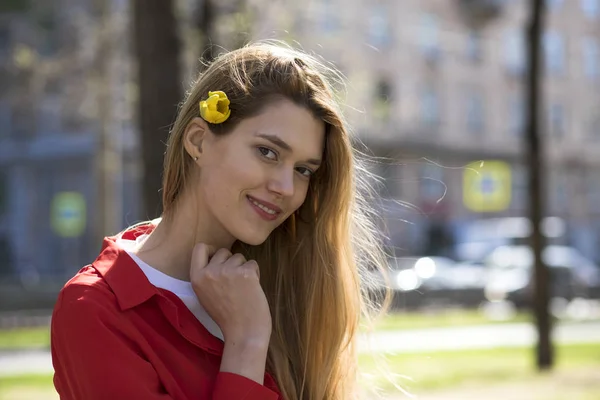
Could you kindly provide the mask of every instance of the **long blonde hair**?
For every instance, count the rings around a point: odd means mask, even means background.
[[[183,146],[183,132],[192,119],[198,116],[198,103],[211,91],[220,90],[225,92],[231,101],[231,116],[225,123],[210,126],[214,134],[227,134],[242,120],[258,113],[269,103],[283,97],[305,107],[326,123],[326,141],[322,165],[311,179],[306,200],[300,208],[273,232],[262,245],[252,246],[237,242],[233,249],[258,262],[261,272],[261,283],[270,305],[273,327],[267,365],[268,371],[273,374],[286,400],[344,400],[355,397],[357,364],[356,341],[361,316],[369,315],[372,308],[368,291],[363,284],[362,273],[373,266],[382,266],[383,259],[374,224],[368,214],[371,209],[364,195],[368,185],[360,166],[331,84],[327,79],[334,71],[313,57],[285,46],[259,42],[217,57],[194,84],[183,103],[168,141],[165,159],[163,190],[163,216],[168,219],[185,187],[187,177],[193,165]]]

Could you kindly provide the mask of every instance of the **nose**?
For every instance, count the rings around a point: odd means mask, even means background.
[[[270,179],[268,183],[268,190],[282,197],[289,197],[293,196],[294,192],[294,172],[293,168],[279,168]]]

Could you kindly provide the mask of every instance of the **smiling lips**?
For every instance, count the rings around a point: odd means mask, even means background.
[[[263,201],[257,199],[247,195],[247,197],[251,205],[258,215],[264,219],[270,221],[276,220],[283,211],[278,207],[273,204]]]

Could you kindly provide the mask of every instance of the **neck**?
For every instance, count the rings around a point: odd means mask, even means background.
[[[209,214],[207,207],[199,207],[193,196],[183,195],[177,205],[156,227],[136,253],[139,258],[154,268],[168,275],[181,280],[190,281],[191,254],[194,246],[199,243],[205,243],[218,249],[223,248],[231,249],[235,239]]]

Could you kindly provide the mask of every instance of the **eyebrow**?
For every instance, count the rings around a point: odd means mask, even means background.
[[[259,132],[256,136],[267,140],[279,147],[288,152],[293,152],[291,146],[279,137],[275,135],[264,134]],[[322,162],[320,159],[314,159],[312,158],[305,161],[308,163],[316,166],[320,166]]]

